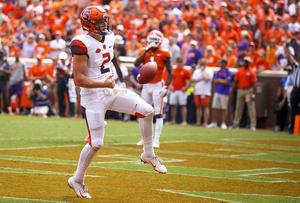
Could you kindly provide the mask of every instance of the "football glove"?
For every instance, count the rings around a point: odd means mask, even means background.
[[[162,98],[166,96],[168,91],[168,87],[166,86],[165,86],[161,89],[160,93],[160,97],[162,97]]]

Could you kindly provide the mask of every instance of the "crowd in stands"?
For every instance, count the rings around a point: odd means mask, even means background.
[[[238,68],[242,66],[245,56],[250,58],[250,67],[257,72],[264,70],[276,71],[288,69],[289,64],[282,45],[287,41],[291,41],[291,53],[298,61],[300,50],[299,36],[300,28],[300,4],[299,0],[214,0],[94,0],[88,1],[66,0],[5,0],[0,5],[0,28],[1,48],[7,57],[15,57],[17,51],[20,58],[30,58],[37,59],[37,63],[32,67],[27,67],[26,77],[22,81],[28,80],[33,84],[36,79],[40,79],[47,86],[50,94],[49,99],[57,114],[61,116],[75,116],[74,101],[70,103],[70,92],[68,92],[69,78],[72,77],[70,51],[66,49],[67,44],[74,36],[84,33],[81,27],[79,17],[81,11],[88,5],[101,5],[106,11],[110,17],[111,28],[116,35],[115,50],[116,56],[122,56],[137,57],[140,50],[147,45],[147,34],[154,30],[159,30],[165,35],[161,47],[171,50],[172,56],[172,65],[176,65],[177,58],[181,56],[183,65],[196,66],[203,57],[207,67],[220,67],[220,60],[225,59],[229,68]],[[43,64],[42,59],[53,59],[53,64],[47,66]],[[69,110],[65,110],[66,107],[64,103],[66,95],[69,99],[67,103]]]

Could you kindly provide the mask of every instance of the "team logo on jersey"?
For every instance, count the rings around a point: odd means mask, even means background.
[[[106,45],[104,43],[103,48],[106,49]]]
[[[96,51],[96,53],[100,53],[101,49],[98,48]]]

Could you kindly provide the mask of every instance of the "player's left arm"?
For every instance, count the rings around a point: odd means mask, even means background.
[[[173,77],[173,69],[171,63],[171,59],[172,58],[168,57],[164,60],[166,61],[164,62],[166,67],[169,74],[166,84],[166,86],[169,86],[171,84]]]
[[[117,57],[114,53],[114,56],[112,60],[114,66],[116,70],[119,77],[119,79],[122,83],[123,82],[123,78],[122,71],[121,71],[119,63],[117,59]]]

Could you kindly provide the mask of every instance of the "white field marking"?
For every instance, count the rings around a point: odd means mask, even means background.
[[[274,167],[272,168],[265,168],[257,169],[243,170],[235,170],[231,172],[243,172],[250,171],[248,172],[255,171],[270,170],[277,169],[283,169],[281,168]]]
[[[295,198],[300,199],[300,197],[294,196],[277,195],[271,195],[257,194],[253,194],[237,193],[232,193],[216,192],[201,192],[203,193],[218,194],[223,194],[227,195],[225,194],[234,195],[239,195],[252,196],[256,196],[271,197],[280,197]],[[184,191],[178,190],[176,191],[185,192],[199,192],[197,191]],[[169,190],[163,189],[157,189],[155,190],[167,191]],[[171,189],[170,191],[172,191]]]
[[[212,199],[216,200],[229,202],[234,203],[239,203],[241,202],[234,201],[223,199],[210,197],[199,195],[190,194],[182,192],[176,192],[171,190],[161,189],[157,189],[160,191],[167,192],[175,194],[179,194],[189,196],[203,198],[208,199]]]
[[[213,157],[222,158],[231,158],[240,159],[245,160],[243,159],[258,161],[256,160],[265,161],[273,162],[286,163],[299,163],[297,162],[292,162],[284,161],[272,160],[260,159],[246,158],[230,157],[230,155],[216,154],[211,154],[201,153],[193,152],[187,153],[189,152],[176,151],[172,151],[156,149],[156,150],[154,151],[163,153],[180,154],[186,155],[201,156]],[[137,148],[133,148],[119,147],[110,145],[108,148],[116,149],[129,150],[133,150],[138,151],[141,150]]]
[[[1,169],[15,170],[17,171],[4,171],[0,170],[0,172],[7,173],[23,173],[38,174],[55,175],[62,175],[71,176],[75,174],[71,173],[64,173],[48,171],[37,170],[27,169],[11,168],[1,167]],[[102,178],[106,178],[106,176],[87,175],[84,176],[93,177]]]
[[[160,142],[160,144],[165,143],[177,143],[190,142],[194,142],[196,141],[188,140],[182,140],[178,141],[166,141]],[[131,144],[135,144],[136,146],[136,142],[132,143],[132,142],[128,143],[113,143],[108,145],[118,145]]]
[[[195,175],[180,173],[169,173],[168,171],[168,174],[173,175],[182,175],[196,177],[202,177],[218,179],[228,179],[239,180],[243,180],[245,179],[239,178],[232,178],[216,177],[199,175]],[[90,167],[108,169],[120,170],[131,171],[135,171],[150,172],[155,172],[155,171],[148,169],[150,170],[136,170],[121,168],[110,167],[92,166],[88,166]],[[289,182],[295,182],[291,180],[275,181],[268,181],[256,180],[248,179],[245,181],[263,182],[268,183],[272,183]],[[53,164],[70,165],[76,165],[78,164],[64,163],[57,163],[45,162],[31,161],[29,162],[46,163]],[[137,162],[133,162],[133,164],[144,164],[139,161],[135,161]],[[174,168],[178,166],[168,166],[168,168],[174,167]],[[217,171],[216,169],[206,169],[208,170],[212,170]],[[6,159],[9,160],[16,160],[14,159]],[[187,167],[180,167],[183,168],[189,168]],[[21,161],[26,161],[24,160],[18,160]]]
[[[260,138],[255,139],[251,138],[225,138],[222,140],[228,141],[232,141],[240,143],[249,144],[247,145],[251,144],[258,145],[268,146],[285,147],[289,147],[291,146],[280,145],[270,144],[254,143],[242,141],[239,140],[277,140],[279,141],[283,139],[274,139],[276,138],[271,139],[267,138],[263,139],[265,138],[258,139]],[[274,149],[283,149],[281,148],[271,148]],[[299,150],[297,149],[288,149],[291,150]],[[296,147],[294,148],[299,148],[300,150],[300,147]],[[294,141],[292,140],[287,140],[290,141]]]
[[[50,148],[65,147],[75,147],[80,146],[84,147],[84,145],[60,145],[58,146],[48,146],[34,147],[18,148],[0,148],[0,150],[17,150],[32,149],[37,149]]]
[[[293,173],[297,171],[279,171],[277,172],[270,172],[260,173],[246,174],[241,174],[238,176],[245,176],[250,177],[248,176],[253,176],[258,175],[256,176],[263,175],[273,174],[288,173]],[[296,182],[298,182],[297,180]]]
[[[123,154],[113,154],[109,155],[96,155],[99,157],[117,158],[122,159],[129,159],[138,160],[140,157],[131,156]],[[165,162],[182,162],[187,160],[177,159],[167,158],[167,160],[162,161]],[[113,162],[106,162],[109,163],[114,163],[114,162],[118,163],[119,161],[112,161]],[[132,162],[130,161],[124,161],[125,162]],[[103,162],[96,162],[99,163],[105,163]],[[123,161],[120,161],[120,162],[122,163]]]
[[[66,203],[68,202],[56,201],[47,200],[35,199],[21,198],[14,197],[10,197],[0,196],[0,198],[10,199],[23,200],[35,201],[42,202],[47,202],[62,203]]]
[[[251,154],[247,154],[235,155],[229,155],[230,157],[234,157],[247,156],[257,156],[266,155],[266,153],[255,153]]]

